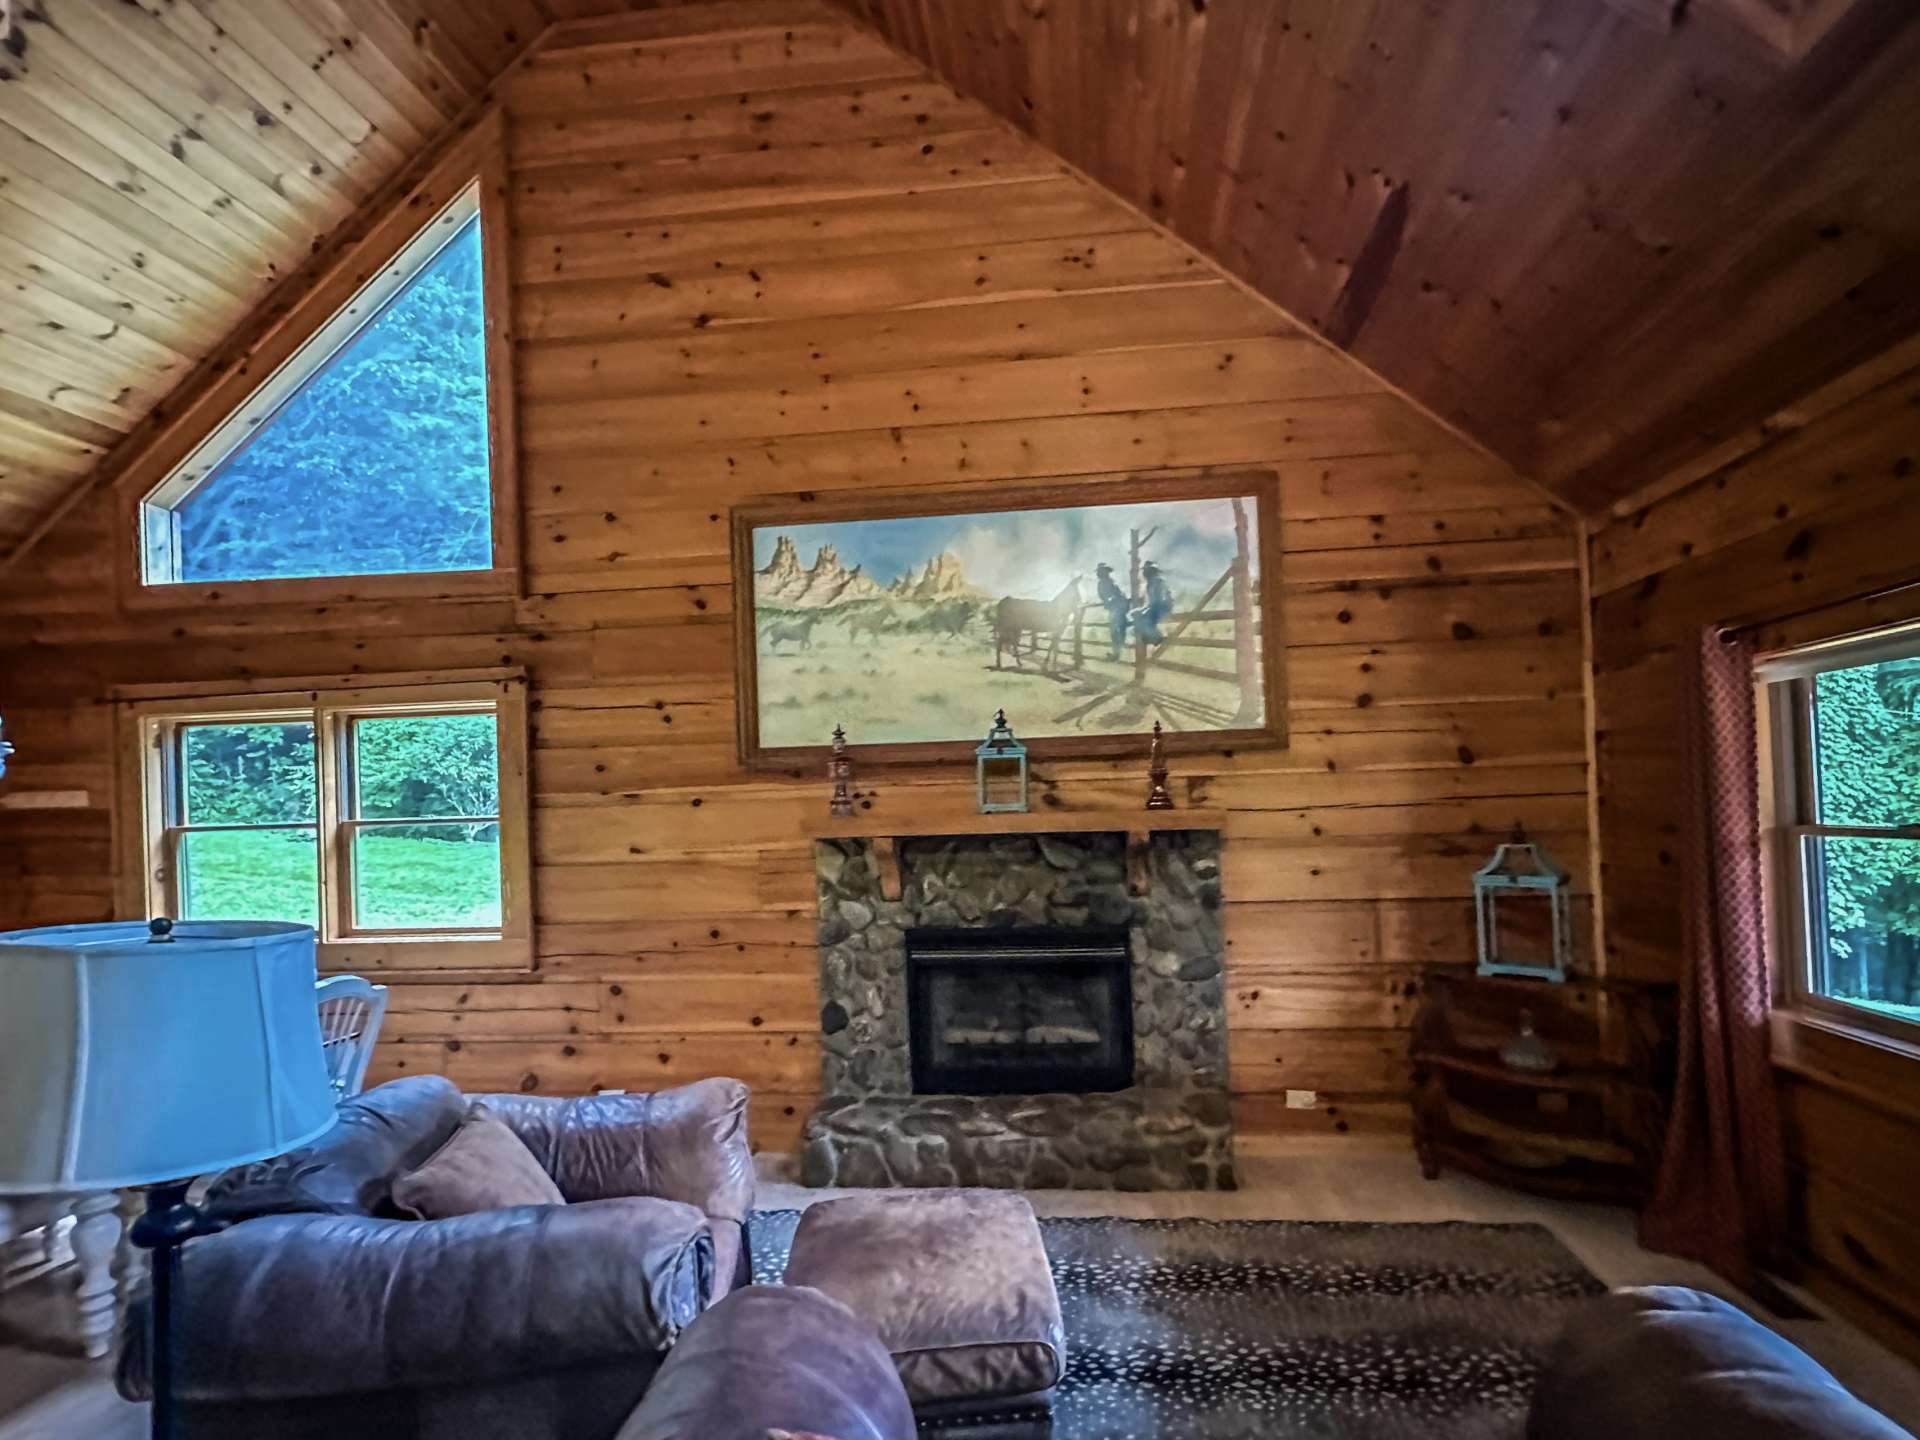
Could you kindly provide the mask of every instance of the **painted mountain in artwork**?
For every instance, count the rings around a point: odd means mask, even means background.
[[[793,609],[821,609],[858,601],[884,598],[887,592],[862,572],[862,567],[845,567],[833,546],[822,546],[811,568],[801,567],[797,548],[788,536],[780,536],[769,564],[755,573],[755,600],[762,606]]]
[[[927,562],[917,575],[910,569],[902,573],[888,588],[888,594],[897,599],[933,603],[954,599],[983,599],[987,592],[969,582],[958,557],[950,552],[942,552]]]

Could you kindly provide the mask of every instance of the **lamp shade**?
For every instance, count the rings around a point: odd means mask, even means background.
[[[335,1097],[327,1079],[317,1015],[315,933],[305,925],[182,921],[163,942],[138,923],[79,925],[0,934],[0,1194],[95,1191],[176,1180],[281,1154],[315,1139],[335,1122]]]

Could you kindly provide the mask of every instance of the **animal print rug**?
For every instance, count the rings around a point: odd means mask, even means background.
[[[1064,1310],[1070,1354],[1054,1413],[1053,1440],[1520,1440],[1537,1368],[1571,1308],[1605,1288],[1546,1229],[1535,1225],[1346,1223],[1099,1218],[1043,1218],[1040,1223]],[[752,1219],[755,1279],[772,1284],[782,1274],[799,1211],[765,1211]]]

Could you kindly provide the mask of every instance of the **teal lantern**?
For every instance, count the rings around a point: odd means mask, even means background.
[[[1564,982],[1571,959],[1570,876],[1540,845],[1517,842],[1499,845],[1490,859],[1473,878],[1479,958],[1478,973],[1483,976],[1514,976]]]
[[[1025,812],[1029,810],[1027,749],[1015,736],[1003,711],[999,710],[985,740],[977,749],[978,808],[981,814]]]

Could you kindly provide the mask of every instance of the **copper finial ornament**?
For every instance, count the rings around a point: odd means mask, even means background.
[[[845,731],[837,724],[832,737],[832,748],[828,769],[829,778],[834,782],[830,805],[830,815],[837,817],[852,817],[855,813],[852,790],[853,762],[848,752]]]
[[[1149,772],[1150,786],[1145,808],[1149,810],[1171,810],[1175,808],[1173,799],[1167,785],[1169,773],[1166,761],[1161,722],[1155,721],[1153,728],[1149,756]]]

